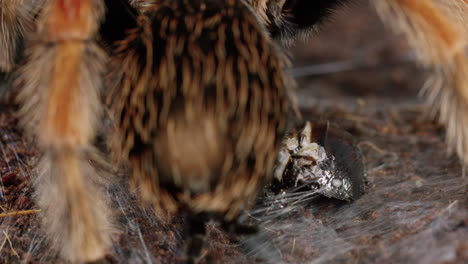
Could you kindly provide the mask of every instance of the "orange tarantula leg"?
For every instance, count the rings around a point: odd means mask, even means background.
[[[431,82],[428,82],[424,91],[430,104],[434,105],[433,109],[438,110],[441,121],[446,125],[447,131],[446,139],[450,150],[456,152],[464,164],[468,166],[468,62],[466,48],[468,41],[466,26],[468,15],[468,1],[464,0],[459,2],[451,1],[444,2],[432,0],[383,0],[381,1],[373,1],[384,20],[406,35],[415,49],[419,51],[419,57],[421,64],[433,70]]]
[[[43,155],[40,174],[35,181],[37,202],[43,211],[43,222],[51,240],[60,250],[63,257],[75,262],[93,261],[102,258],[111,241],[110,236],[111,226],[104,197],[97,184],[101,179],[89,160],[92,144],[98,125],[101,110],[100,91],[106,56],[94,41],[104,13],[103,1],[87,0],[49,0],[38,18],[38,31],[27,58],[28,62],[22,69],[17,84],[24,86],[20,95],[22,120],[28,131],[32,132]]]

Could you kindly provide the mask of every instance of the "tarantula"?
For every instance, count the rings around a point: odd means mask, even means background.
[[[190,227],[189,261],[196,261],[201,249],[205,222],[211,218],[217,218],[228,231],[253,231],[238,224],[236,218],[270,179],[281,139],[285,132],[291,104],[287,93],[290,82],[284,72],[287,62],[275,40],[288,44],[297,36],[313,31],[335,7],[352,0],[96,0],[0,0],[0,72],[15,72],[14,84],[21,89],[18,99],[21,105],[20,116],[24,126],[42,152],[39,175],[35,179],[36,199],[43,212],[43,225],[63,257],[74,262],[94,261],[103,257],[110,245],[114,227],[102,189],[108,180],[102,167],[106,162],[93,143],[102,129],[103,109],[109,108],[114,127],[110,142],[111,153],[131,169],[131,180],[140,187],[142,198],[152,203],[159,214],[169,215],[181,209],[188,211]],[[464,163],[468,163],[467,66],[464,48],[466,42],[463,24],[468,9],[466,0],[441,2],[434,0],[374,0],[385,21],[408,34],[412,43],[421,51],[421,63],[436,69],[436,83],[428,88],[429,100],[441,111],[441,119],[447,126],[449,147],[455,150]],[[447,10],[457,10],[457,14],[448,15]]]
[[[115,128],[110,144],[112,153],[131,169],[132,181],[138,185],[143,199],[150,202],[159,214],[172,214],[182,209],[188,213],[190,238],[188,260],[194,263],[202,248],[206,220],[219,219],[225,229],[237,233],[255,231],[237,223],[237,217],[269,180],[286,126],[289,104],[284,56],[270,39],[252,11],[245,3],[237,0],[179,0],[157,1],[138,10],[127,2],[118,0],[95,1],[87,0],[50,0],[42,3],[33,19],[36,29],[29,30],[27,16],[14,16],[17,29],[24,32],[26,49],[23,61],[18,68],[15,84],[22,87],[18,98],[22,105],[20,112],[22,123],[42,152],[41,171],[35,180],[36,199],[43,212],[43,224],[55,246],[61,250],[62,256],[74,262],[94,261],[102,258],[110,245],[113,225],[102,189],[103,178],[99,169],[103,159],[92,143],[98,132],[103,109],[101,96],[106,91]],[[18,2],[3,3],[2,9],[7,15],[23,13],[23,6]],[[7,38],[9,52],[13,54],[16,43]],[[14,62],[12,54],[5,63],[11,66]]]

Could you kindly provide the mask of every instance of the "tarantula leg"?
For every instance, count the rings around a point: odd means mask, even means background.
[[[418,62],[433,72],[422,91],[431,106],[433,114],[439,111],[439,119],[446,127],[446,141],[450,152],[456,152],[463,164],[468,165],[468,66],[467,53],[468,36],[466,32],[466,19],[468,11],[468,1],[464,0],[445,7],[441,1],[427,0],[423,1],[411,0],[383,0],[373,2],[382,18],[398,32],[403,32],[411,44],[418,52]]]
[[[74,262],[83,262],[92,261],[102,258],[111,241],[110,236],[111,226],[108,216],[106,203],[97,183],[100,179],[97,170],[89,163],[93,153],[92,142],[96,135],[101,110],[100,91],[106,56],[94,41],[104,11],[101,1],[87,0],[49,0],[38,18],[38,31],[34,37],[26,64],[20,70],[20,76],[16,84],[23,86],[18,98],[22,104],[20,115],[27,132],[31,132],[42,154],[41,169],[39,176],[35,179],[36,199],[43,212],[43,226],[47,230],[50,239],[60,251],[63,257]]]
[[[188,231],[189,241],[187,255],[187,264],[197,263],[200,259],[201,254],[204,247],[206,235],[206,225],[207,219],[206,215],[202,213],[200,214],[196,214],[190,213],[188,217]]]

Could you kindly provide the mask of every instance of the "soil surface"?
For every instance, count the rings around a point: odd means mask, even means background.
[[[260,217],[259,221],[264,223],[260,237],[250,241],[243,238],[234,238],[220,231],[214,223],[209,225],[209,237],[203,263],[261,263],[265,262],[306,263],[468,263],[468,180],[456,156],[447,155],[443,127],[433,120],[417,94],[427,74],[411,62],[412,54],[401,37],[393,34],[383,26],[366,2],[362,2],[338,12],[322,31],[306,42],[292,47],[294,67],[291,72],[298,80],[298,102],[305,119],[327,121],[337,124],[356,138],[363,153],[370,183],[365,195],[352,203],[324,198],[313,199],[295,210],[273,220]],[[39,154],[23,137],[14,114],[15,108],[6,98],[0,110],[0,263],[64,263],[50,247],[39,225],[39,213],[33,201],[31,180],[37,172],[35,166]],[[182,217],[176,217],[168,223],[161,221],[150,209],[140,205],[124,183],[115,183],[107,191],[112,198],[115,216],[120,224],[120,233],[116,234],[113,247],[106,259],[111,263],[183,263],[185,244]]]

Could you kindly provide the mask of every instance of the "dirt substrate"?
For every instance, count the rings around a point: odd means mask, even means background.
[[[261,237],[240,245],[213,225],[209,226],[210,233],[204,263],[260,263],[264,262],[309,263],[468,263],[468,176],[464,177],[458,158],[445,154],[444,129],[430,118],[417,96],[418,88],[422,85],[425,73],[402,59],[409,52],[400,38],[385,31],[373,12],[365,2],[338,13],[335,20],[325,27],[323,32],[306,44],[295,47],[295,67],[341,60],[359,61],[351,70],[330,74],[317,74],[299,78],[299,103],[305,118],[313,120],[330,120],[356,137],[363,152],[370,182],[366,193],[360,200],[350,203],[323,198],[310,201],[293,212],[274,219],[259,219],[263,223]],[[34,175],[38,154],[21,136],[12,106],[3,106],[0,111],[0,263],[63,263],[48,243],[39,225],[39,214],[32,198],[31,179]],[[114,215],[118,222],[120,233],[116,234],[114,244],[107,259],[110,263],[183,263],[184,248],[183,221],[179,216],[169,223],[164,223],[148,209],[140,206],[124,184],[113,184],[107,191],[113,202]],[[23,215],[10,215],[19,212]]]

